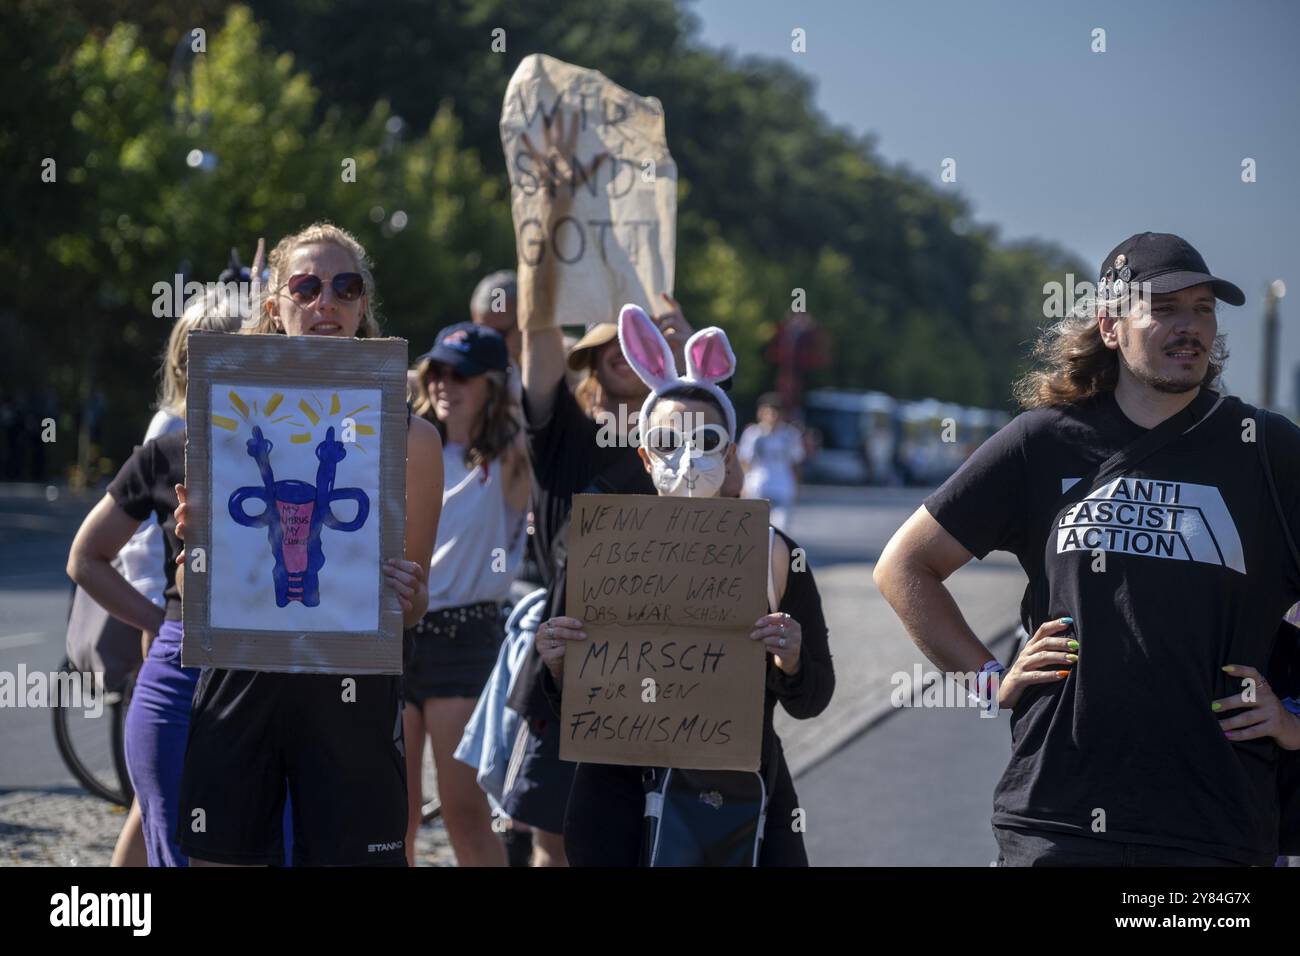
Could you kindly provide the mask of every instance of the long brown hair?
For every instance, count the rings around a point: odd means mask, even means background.
[[[318,221],[295,233],[282,238],[267,256],[270,273],[267,287],[261,290],[253,303],[253,311],[257,318],[256,323],[246,331],[257,333],[284,334],[266,308],[266,303],[283,288],[288,279],[288,262],[293,252],[300,246],[319,243],[333,244],[349,254],[357,271],[363,278],[366,307],[356,334],[360,338],[377,338],[381,335],[377,312],[375,285],[370,262],[364,247],[350,232],[326,221]]]
[[[1105,391],[1113,391],[1118,383],[1120,360],[1119,350],[1109,348],[1103,343],[1097,318],[1092,313],[1071,315],[1041,330],[1033,349],[1033,358],[1041,365],[1023,376],[1013,386],[1014,395],[1020,406],[1025,409],[1076,404]],[[1210,348],[1210,359],[1202,387],[1216,388],[1228,355],[1224,337],[1217,334]]]
[[[586,416],[590,418],[594,417],[597,410],[604,407],[605,401],[605,393],[598,380],[593,366],[587,370],[584,377],[573,390],[575,400],[579,407]]]
[[[482,467],[486,473],[492,462],[501,457],[512,444],[522,428],[520,410],[512,398],[506,379],[506,374],[498,371],[489,371],[482,374],[487,380],[487,399],[472,432],[472,436],[465,453],[464,462],[467,468]],[[444,442],[447,438],[446,427],[437,417],[428,390],[428,375],[432,360],[426,358],[417,365],[420,392],[413,405],[414,412],[434,424]]]

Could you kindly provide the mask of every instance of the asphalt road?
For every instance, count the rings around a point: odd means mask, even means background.
[[[0,670],[16,676],[22,666],[27,672],[56,670],[63,657],[66,624],[72,586],[64,571],[69,546],[81,519],[96,500],[91,496],[73,496],[65,492],[53,503],[38,489],[17,490],[11,486],[0,493]],[[50,710],[21,707],[0,709],[0,791],[19,788],[54,789],[77,786],[55,751]]]
[[[989,866],[998,854],[990,826],[993,789],[1010,755],[1009,711],[994,718],[982,718],[973,708],[919,709],[897,710],[795,781],[801,805],[806,811],[805,841],[811,863],[817,866]]]

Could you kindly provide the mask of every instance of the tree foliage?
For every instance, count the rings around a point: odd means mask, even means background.
[[[563,0],[525,5],[498,0],[413,0],[377,5],[365,0],[265,0],[250,6],[207,0],[184,9],[154,0],[91,0],[69,7],[44,0],[17,0],[0,11],[0,50],[7,89],[22,91],[0,106],[0,154],[14,173],[4,182],[0,263],[20,281],[11,302],[0,305],[0,327],[11,347],[0,361],[8,389],[56,388],[66,430],[95,392],[103,392],[110,410],[100,444],[118,462],[142,432],[168,319],[153,316],[154,284],[173,278],[213,280],[235,244],[248,259],[257,236],[273,239],[318,218],[331,219],[354,231],[374,256],[386,328],[422,351],[440,326],[465,318],[469,294],[481,273],[514,264],[513,233],[497,123],[507,80],[522,57],[540,51],[599,70],[630,89],[662,99],[679,172],[678,295],[691,322],[727,328],[740,361],[736,393],[743,407],[772,382],[761,352],[798,288],[829,337],[832,361],[808,383],[879,389],[898,395],[1005,407],[1042,309],[1042,283],[1078,267],[1066,253],[1044,242],[1002,243],[992,229],[974,223],[962,198],[878,158],[871,140],[835,127],[815,110],[810,80],[782,63],[729,55],[702,46],[689,8],[664,0]],[[44,157],[57,160],[57,183],[39,180]],[[355,183],[340,176],[345,159],[355,162]],[[492,52],[497,29],[504,30],[505,52]],[[202,52],[193,50],[195,29],[206,34]]]

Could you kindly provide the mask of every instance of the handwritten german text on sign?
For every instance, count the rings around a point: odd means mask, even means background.
[[[623,304],[634,302],[653,313],[661,303],[659,291],[672,292],[674,279],[677,172],[666,142],[664,112],[658,99],[634,95],[598,72],[535,53],[522,60],[506,90],[499,127],[511,182],[512,208],[521,271],[540,267],[546,257],[553,257],[561,275],[548,321],[587,324],[612,321]],[[523,135],[538,149],[560,114],[568,118],[561,166],[570,172],[556,184],[553,170],[542,169],[523,141]],[[572,200],[568,213],[549,221],[547,191],[559,188]],[[529,283],[520,281],[521,296],[530,294]]]
[[[748,638],[757,619],[767,612],[768,504],[760,500],[692,499],[630,495],[575,495],[569,534],[566,614],[584,621],[588,639],[567,646],[564,668],[561,758],[581,762],[707,769],[758,770],[760,760],[766,663],[764,646]]]

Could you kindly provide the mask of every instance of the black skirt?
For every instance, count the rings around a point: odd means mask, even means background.
[[[409,702],[418,705],[431,698],[478,698],[495,666],[504,636],[505,621],[500,605],[493,602],[484,603],[428,612],[416,626],[405,633],[409,650],[404,672],[404,695]]]

